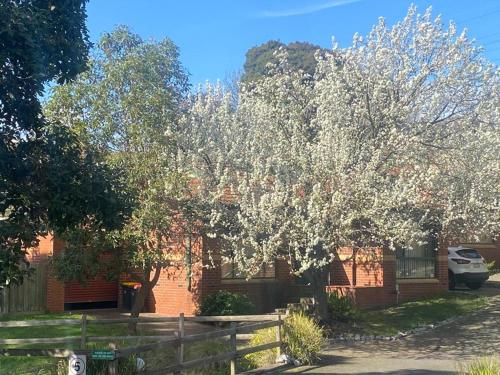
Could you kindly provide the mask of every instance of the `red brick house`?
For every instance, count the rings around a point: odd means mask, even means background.
[[[77,282],[70,282],[64,283],[57,280],[54,275],[49,273],[47,280],[47,284],[46,307],[48,312],[59,312],[90,307],[95,308],[109,308],[118,307],[118,281],[109,281],[102,275],[90,281],[84,285]],[[49,235],[45,237],[41,237],[37,248],[30,249],[28,258],[33,263],[46,262],[49,256],[64,250],[64,243],[54,236]]]
[[[254,279],[247,281],[239,275],[234,265],[226,263],[221,265],[221,261],[217,254],[217,246],[215,240],[199,238],[192,245],[193,259],[192,267],[171,267],[163,271],[157,284],[146,302],[147,311],[170,315],[176,315],[183,311],[186,315],[195,314],[199,301],[205,296],[220,289],[246,294],[257,307],[258,312],[269,312],[290,302],[297,302],[299,298],[310,294],[309,288],[290,274],[288,263],[282,259],[262,269]],[[387,305],[431,295],[447,290],[448,284],[447,249],[443,242],[437,251],[423,248],[407,253],[395,252],[378,248],[358,250],[355,254],[350,248],[342,249],[331,267],[328,290],[350,295],[359,307],[364,308]],[[57,280],[53,275],[49,275],[47,289],[47,310],[53,312],[75,309],[107,307],[123,307],[121,282],[128,280],[124,274],[119,281],[109,282],[102,276],[83,285],[74,282],[64,283]],[[31,251],[32,257],[39,260],[64,249],[62,242],[50,236],[41,240],[39,247]]]

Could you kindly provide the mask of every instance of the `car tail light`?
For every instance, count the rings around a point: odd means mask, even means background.
[[[452,258],[451,260],[458,264],[467,264],[471,263],[471,261],[463,259]]]

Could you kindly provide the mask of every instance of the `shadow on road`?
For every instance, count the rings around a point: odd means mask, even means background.
[[[414,370],[400,370],[392,371],[370,372],[359,372],[355,374],[359,375],[419,375],[456,375],[456,371],[447,371],[425,370],[416,369]],[[320,375],[324,375],[325,373],[314,372],[314,369],[307,369],[309,370],[297,371],[292,372],[295,374]],[[353,375],[353,372],[346,373],[342,373],[338,372],[334,375]]]

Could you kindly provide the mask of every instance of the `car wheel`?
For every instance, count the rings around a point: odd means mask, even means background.
[[[449,283],[449,288],[450,290],[454,290],[456,286],[455,274],[454,276],[453,272],[449,271],[448,273]]]
[[[471,289],[474,290],[475,290],[479,289],[482,285],[482,283],[481,283],[475,282],[477,283],[466,283],[466,286]]]

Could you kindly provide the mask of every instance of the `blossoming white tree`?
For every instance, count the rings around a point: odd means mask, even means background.
[[[232,108],[220,90],[211,88],[197,99],[191,110],[189,127],[192,151],[191,164],[200,176],[204,190],[203,198],[211,202],[210,223],[226,248],[250,277],[264,263],[285,256],[296,273],[305,273],[311,280],[320,317],[327,317],[325,285],[328,267],[340,247],[388,246],[392,248],[424,242],[436,234],[459,236],[498,232],[499,145],[499,71],[482,57],[480,49],[463,33],[458,34],[454,24],[444,27],[439,17],[432,19],[430,9],[420,16],[412,6],[404,20],[389,28],[382,18],[366,38],[355,35],[352,46],[346,49],[334,48],[331,54],[321,59],[315,77],[307,77],[288,68],[285,55],[269,76],[263,77],[250,88],[241,88],[237,108]],[[235,193],[231,211],[225,198],[228,191]],[[214,229],[227,228],[223,233]]]

